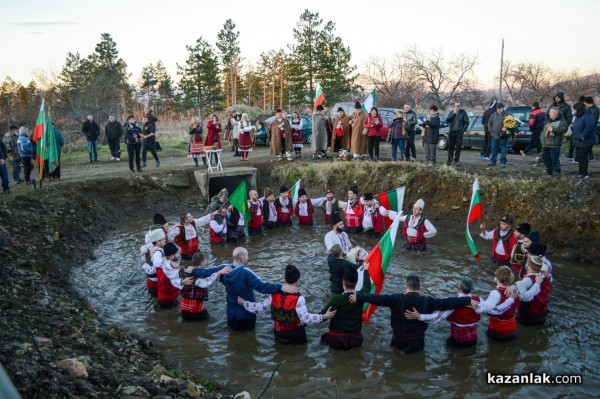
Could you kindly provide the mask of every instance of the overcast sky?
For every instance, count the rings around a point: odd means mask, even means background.
[[[61,69],[68,51],[80,52],[83,57],[91,53],[103,32],[111,34],[135,82],[144,66],[162,60],[176,82],[176,63],[184,63],[187,57],[185,45],[194,44],[199,35],[214,45],[218,33],[226,19],[231,18],[239,30],[242,56],[253,63],[263,51],[284,48],[293,41],[292,30],[305,8],[318,13],[326,21],[331,20],[336,23],[336,32],[351,49],[354,63],[361,71],[370,56],[390,56],[415,43],[422,51],[440,46],[448,56],[459,53],[480,54],[476,71],[479,81],[487,86],[494,86],[499,66],[501,39],[505,39],[505,60],[541,62],[553,69],[566,70],[577,68],[584,74],[600,68],[600,0],[491,1],[443,0],[416,1],[396,0],[287,1],[255,0],[202,1],[184,0],[108,0],[100,1],[78,0],[1,0],[0,8],[0,79],[9,76],[26,84],[32,78],[36,68]]]

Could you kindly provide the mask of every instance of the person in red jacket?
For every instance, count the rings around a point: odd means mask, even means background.
[[[167,243],[164,247],[164,258],[160,267],[156,271],[158,278],[158,304],[164,308],[172,308],[177,306],[177,302],[181,289],[186,285],[191,285],[195,282],[193,277],[181,278],[179,272],[181,268],[179,264],[180,260],[179,253],[179,248],[173,243]]]
[[[182,214],[180,218],[181,225],[175,227],[177,228],[174,241],[181,249],[181,257],[186,260],[191,260],[193,254],[197,252],[199,248],[199,243],[197,233],[197,229],[210,223],[213,214],[219,213],[216,211],[211,214],[206,215],[201,218],[196,219],[189,213]]]
[[[288,196],[288,189],[284,184],[280,188],[280,193],[278,197],[275,201],[275,203],[277,214],[277,226],[291,226],[292,224],[291,215],[295,214],[294,213],[294,205],[291,200]]]
[[[472,307],[463,307],[442,311],[436,311],[430,314],[421,314],[417,311],[406,310],[405,315],[406,319],[423,321],[429,324],[434,324],[444,319],[449,320],[451,327],[450,336],[446,342],[448,346],[459,348],[471,347],[477,344],[477,323],[480,319],[480,315],[476,313]],[[480,303],[480,297],[471,294],[473,287],[473,280],[468,277],[463,277],[458,288],[458,297],[469,297],[475,302]]]
[[[210,239],[211,244],[224,244],[226,241],[228,231],[227,222],[227,209],[228,208],[224,207],[219,210],[217,214],[213,214],[209,224],[210,228]]]
[[[257,314],[264,313],[270,310],[271,317],[273,320],[273,328],[276,341],[285,345],[290,344],[302,344],[307,342],[306,336],[305,325],[317,324],[331,318],[335,315],[336,311],[330,308],[323,315],[319,314],[312,314],[308,312],[305,299],[300,293],[288,294],[280,291],[272,294],[261,302],[257,302],[245,301],[242,297],[238,296],[238,304],[242,305],[246,311]],[[301,274],[298,268],[293,265],[287,265],[285,269],[285,279],[286,283],[293,287],[296,287]]]
[[[502,216],[500,220],[500,227],[490,231],[486,231],[486,227],[483,222],[480,226],[481,232],[480,236],[487,240],[492,240],[492,256],[490,260],[492,263],[500,265],[509,265],[512,250],[516,243],[517,239],[514,234],[514,230],[512,227],[514,220],[512,214],[508,213]]]
[[[216,114],[212,114],[212,119],[207,122],[207,132],[204,145],[207,147],[216,145],[216,149],[222,149],[221,139],[220,134],[222,130],[221,124]],[[211,155],[211,163],[213,157]]]
[[[313,224],[314,205],[314,200],[308,198],[306,191],[303,187],[298,190],[298,195],[299,199],[295,205],[294,209],[299,221],[299,225],[305,225],[312,226]],[[324,201],[320,201],[321,203]]]
[[[381,117],[378,113],[378,109],[375,107],[373,107],[370,112],[368,116],[365,120],[363,127],[368,129],[368,151],[371,161],[379,161],[379,145],[381,133],[381,129],[383,126],[383,122]]]
[[[531,325],[540,325],[545,323],[548,310],[549,296],[552,290],[551,280],[550,276],[546,277],[543,272],[544,260],[543,256],[532,255],[527,258],[526,265],[526,273],[519,282],[514,284],[515,292],[513,298],[518,296],[520,303],[516,318],[520,324]]]

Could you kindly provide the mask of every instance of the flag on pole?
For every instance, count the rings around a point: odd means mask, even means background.
[[[57,146],[56,141],[54,130],[51,117],[50,109],[47,114],[46,123],[46,130],[44,134],[44,139],[46,146],[44,156],[44,160],[48,162],[48,168],[47,172],[52,173],[59,165],[59,154]]]
[[[44,143],[44,135],[46,127],[45,128],[46,121],[44,107],[44,98],[42,101],[32,140],[35,145],[36,143],[36,162],[39,166],[43,160],[43,154],[45,146]]]
[[[369,267],[368,271],[373,283],[371,286],[371,294],[377,294],[381,293],[385,277],[393,252],[396,237],[401,218],[397,217],[381,239],[364,260],[369,263]],[[363,314],[363,322],[367,323],[378,306],[365,303]]]
[[[229,203],[236,209],[240,212],[244,219],[244,222],[246,233],[248,228],[248,223],[251,217],[250,212],[248,208],[248,197],[246,189],[246,182],[242,180],[242,182],[229,198]]]
[[[318,105],[322,104],[325,100],[325,96],[323,91],[322,88],[318,82],[317,87],[315,92],[314,103],[313,112],[315,111]]]
[[[383,193],[377,194],[377,198],[378,197],[382,206],[388,210],[391,210],[396,212],[400,212],[402,211],[404,195],[405,191],[405,187],[401,187]],[[385,218],[387,229],[391,226],[392,222],[389,218]]]
[[[362,105],[362,111],[368,114],[371,110],[372,108],[376,106],[376,94],[374,89],[367,97]]]
[[[480,191],[478,178],[474,180],[473,187],[472,195],[468,217],[466,227],[466,239],[472,254],[478,262],[480,260],[480,256],[473,240],[469,229],[469,225],[478,218],[483,218],[483,212],[480,200]]]
[[[290,190],[288,190],[288,198],[293,202],[291,203],[295,206],[299,198],[298,197],[298,191],[300,188],[301,179],[294,184]]]

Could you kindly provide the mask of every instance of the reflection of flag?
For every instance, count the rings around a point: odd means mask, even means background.
[[[376,94],[374,89],[365,100],[363,104],[362,103],[362,108],[363,112],[368,113],[370,112],[372,108],[376,106]]]
[[[469,229],[469,225],[475,220],[483,217],[483,212],[482,207],[480,201],[480,193],[479,182],[476,178],[473,184],[473,189],[470,207],[466,227],[466,239],[470,249],[473,255],[478,262],[480,260],[480,256],[473,240]]]
[[[39,166],[41,162],[40,156],[43,156],[44,149],[45,147],[44,142],[45,124],[44,99],[42,99],[41,105],[33,135],[32,140],[36,145],[36,162]]]
[[[314,99],[314,104],[313,111],[316,110],[317,106],[325,102],[325,96],[323,91],[322,88],[318,82],[317,86]]]
[[[381,239],[371,251],[365,259],[365,262],[369,262],[369,266],[368,271],[373,283],[371,287],[371,294],[379,294],[383,286],[385,277],[391,258],[401,217],[397,217]],[[378,307],[374,305],[365,303],[363,314],[363,322],[368,322],[371,316]]]
[[[377,194],[377,198],[378,197],[382,206],[388,210],[391,210],[396,212],[400,212],[402,211],[404,195],[405,191],[405,186],[400,188],[394,189],[383,193]],[[389,218],[386,218],[386,226],[389,228],[392,222]]]
[[[59,155],[56,143],[56,139],[52,122],[51,115],[49,110],[46,120],[46,129],[44,135],[44,140],[46,144],[46,150],[44,154],[44,160],[48,160],[48,173],[52,173],[56,168],[59,164]]]
[[[243,181],[234,192],[230,197],[229,195],[229,201],[232,206],[240,212],[244,219],[245,229],[247,231],[249,221],[251,216],[248,207],[248,198],[246,188],[246,183],[247,182]]]
[[[298,191],[300,188],[301,179],[294,184],[290,190],[288,190],[288,198],[293,202],[291,203],[295,205],[299,198],[298,193]]]

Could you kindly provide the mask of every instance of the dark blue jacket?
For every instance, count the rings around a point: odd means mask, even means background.
[[[588,109],[586,109],[581,116],[578,116],[573,123],[571,127],[572,133],[572,138],[573,142],[576,147],[582,147],[593,146],[596,142],[595,132],[596,128],[595,119],[593,113]]]
[[[256,319],[255,314],[246,311],[243,306],[238,304],[237,299],[238,295],[247,301],[255,302],[254,289],[264,294],[271,294],[281,291],[282,284],[274,284],[263,282],[254,272],[242,265],[235,266],[227,264],[223,266],[229,266],[233,268],[231,272],[222,276],[220,280],[226,289],[227,315],[227,319]]]

